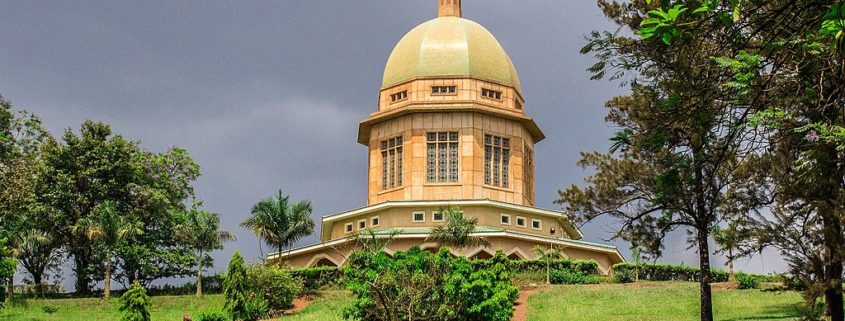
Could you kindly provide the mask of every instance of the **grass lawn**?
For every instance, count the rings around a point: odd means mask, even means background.
[[[554,286],[542,289],[529,298],[528,321],[564,320],[571,321],[615,321],[654,320],[659,321],[696,320],[698,311],[698,289],[696,283],[652,282],[642,282],[635,285],[608,284],[585,286]],[[798,317],[804,301],[796,292],[780,293],[755,290],[714,290],[714,308],[717,320],[793,320]],[[60,300],[30,300],[28,307],[8,307],[0,312],[0,320],[43,321],[120,320],[119,303],[115,298],[107,304],[98,299],[64,299]],[[198,300],[191,296],[175,297],[171,296],[153,297],[152,321],[180,321],[185,313],[189,313],[196,321],[202,312],[219,311],[224,302],[221,295],[207,295]],[[342,321],[342,309],[353,301],[351,294],[345,291],[322,291],[314,301],[301,312],[274,321]],[[55,314],[47,314],[41,309],[45,304],[59,308]]]
[[[97,298],[79,299],[33,300],[27,300],[27,306],[10,306],[0,311],[0,320],[41,321],[112,320],[118,321],[123,316],[119,310],[120,302],[118,298],[114,297],[107,302]],[[205,295],[200,299],[190,296],[164,296],[152,297],[152,303],[151,316],[152,320],[168,320],[181,321],[185,313],[189,314],[196,320],[202,312],[221,311],[223,304],[223,295]],[[46,305],[55,307],[59,309],[53,314],[48,314],[41,309]]]
[[[99,299],[28,300],[26,306],[11,306],[0,311],[0,321],[47,321],[120,320],[122,315],[119,309],[120,302],[116,297],[106,303]],[[190,314],[196,321],[203,312],[221,311],[223,306],[223,295],[205,295],[202,299],[197,299],[193,296],[161,296],[152,298],[152,304],[151,317],[153,321],[181,321],[185,313]],[[351,295],[344,291],[323,291],[318,296],[308,307],[296,314],[278,319],[288,321],[342,321],[342,309],[352,301]],[[48,314],[41,309],[46,305],[57,307],[58,311],[52,314]]]
[[[641,282],[637,284],[606,284],[590,286],[555,286],[543,290],[528,298],[528,321],[564,320],[571,321],[617,321],[652,320],[659,321],[698,320],[698,305],[699,293],[697,283],[653,282]],[[714,289],[713,295],[715,319],[724,321],[753,320],[794,320],[798,317],[803,306],[803,300],[798,292],[765,292],[758,290],[728,290]]]

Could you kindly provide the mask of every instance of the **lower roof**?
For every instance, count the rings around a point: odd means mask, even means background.
[[[560,220],[562,224],[568,235],[572,235],[572,239],[581,239],[583,234],[566,214],[560,211],[539,208],[487,199],[469,199],[465,200],[419,200],[389,201],[356,209],[349,211],[322,217],[322,232],[321,239],[325,242],[329,242],[333,223],[336,221],[367,214],[391,208],[419,207],[486,206],[518,212],[538,215],[550,217]]]
[[[624,258],[615,246],[605,244],[562,238],[555,238],[526,233],[489,226],[477,226],[471,234],[476,236],[493,237],[507,237],[544,242],[550,242],[567,247],[590,251],[594,251],[606,253],[616,262],[624,262]],[[376,237],[392,235],[396,238],[427,238],[433,228],[419,227],[413,228],[380,228],[371,230]],[[281,257],[286,257],[318,251],[325,248],[339,245],[348,242],[355,241],[355,236],[348,237],[289,250],[282,253]],[[267,259],[272,260],[279,256],[278,252],[268,254]]]

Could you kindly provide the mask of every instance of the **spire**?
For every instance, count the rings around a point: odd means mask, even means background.
[[[438,0],[439,2],[438,16],[440,17],[449,16],[462,17],[461,8],[461,0]]]

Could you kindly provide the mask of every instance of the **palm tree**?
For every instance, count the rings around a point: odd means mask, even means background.
[[[537,244],[532,250],[539,255],[538,259],[544,261],[546,264],[546,283],[551,284],[550,278],[551,264],[552,261],[558,259],[563,255],[561,250],[550,245],[550,248],[545,248]]]
[[[233,233],[220,229],[220,221],[219,214],[194,208],[182,214],[180,218],[181,223],[175,226],[174,233],[179,241],[191,247],[196,254],[197,266],[197,273],[196,296],[201,298],[202,294],[202,275],[204,254],[210,251],[223,248],[223,242],[233,240],[237,240]]]
[[[130,220],[125,216],[118,213],[116,203],[112,201],[105,201],[97,206],[93,212],[92,216],[81,219],[76,224],[71,227],[71,231],[76,234],[82,235],[92,242],[99,243],[105,247],[104,278],[104,299],[108,300],[110,295],[111,268],[112,258],[117,244],[127,240],[137,235],[143,234],[142,225],[140,222]]]
[[[726,252],[728,261],[726,263],[729,268],[729,274],[728,281],[732,283],[735,279],[734,262],[739,244],[745,236],[746,232],[740,229],[740,222],[735,221],[728,224],[727,228],[722,228],[718,225],[714,227],[712,234],[715,241],[720,247],[722,252]]]
[[[251,216],[239,225],[249,229],[266,242],[277,248],[277,254],[280,260],[283,249],[290,247],[301,238],[314,232],[315,224],[310,215],[313,210],[310,201],[305,200],[294,204],[290,204],[289,196],[279,190],[277,196],[264,199],[255,204],[251,211]]]
[[[13,236],[11,244],[11,253],[31,275],[36,288],[37,294],[43,294],[43,289],[42,285],[44,272],[50,264],[55,247],[52,237],[47,233],[38,229],[29,229],[17,233]]]
[[[485,238],[472,235],[476,228],[478,219],[474,217],[469,219],[465,217],[463,211],[456,207],[441,210],[441,212],[446,219],[446,224],[434,227],[426,240],[435,242],[441,246],[460,249],[477,246],[488,246],[489,244]]]

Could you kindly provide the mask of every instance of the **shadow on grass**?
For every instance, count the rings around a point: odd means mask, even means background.
[[[795,319],[806,316],[808,311],[805,305],[798,303],[786,304],[778,306],[771,306],[766,308],[760,316],[752,316],[736,317],[723,320],[728,321],[757,320],[770,320]]]

